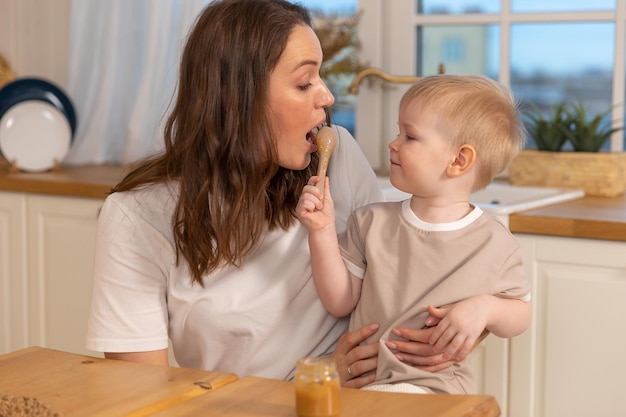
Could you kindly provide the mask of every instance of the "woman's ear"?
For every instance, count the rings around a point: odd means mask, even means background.
[[[474,164],[476,157],[476,152],[473,146],[468,144],[464,144],[459,147],[457,152],[454,158],[447,168],[446,172],[449,177],[456,177],[461,175],[467,172]]]

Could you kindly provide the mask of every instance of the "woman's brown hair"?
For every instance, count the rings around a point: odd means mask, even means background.
[[[279,167],[276,144],[270,122],[267,95],[270,74],[277,64],[295,26],[304,24],[312,26],[307,9],[283,0],[224,0],[213,2],[203,11],[189,35],[182,55],[177,97],[164,131],[165,151],[143,161],[113,188],[112,192],[128,191],[153,184],[175,181],[179,184],[179,195],[172,221],[178,263],[182,254],[189,267],[193,281],[203,285],[203,275],[223,266],[238,266],[269,230],[286,229],[296,222],[295,209],[300,192],[310,176],[315,175],[318,158],[315,153],[308,168],[299,172]]]

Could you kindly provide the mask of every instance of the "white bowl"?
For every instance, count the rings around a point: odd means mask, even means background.
[[[23,171],[38,172],[49,170],[61,162],[68,152],[71,143],[72,133],[70,125],[65,115],[53,105],[47,102],[36,100],[27,100],[14,105],[4,113],[0,119],[0,151],[10,164],[14,164]]]

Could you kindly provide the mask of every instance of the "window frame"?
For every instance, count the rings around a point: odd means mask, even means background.
[[[467,14],[417,14],[417,1],[406,2],[410,3],[413,26],[444,25],[480,25],[495,24],[500,26],[499,75],[499,81],[505,85],[510,86],[510,61],[511,25],[521,23],[576,23],[603,22],[613,23],[615,28],[612,96],[611,101],[612,106],[611,118],[614,126],[619,125],[618,121],[623,120],[626,94],[625,69],[626,27],[626,2],[617,0],[613,10],[592,11],[546,12],[511,12],[511,0],[501,0],[501,13]],[[618,131],[611,136],[610,151],[620,152],[624,150],[624,132]]]

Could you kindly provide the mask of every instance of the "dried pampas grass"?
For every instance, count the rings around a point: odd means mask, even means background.
[[[9,64],[7,60],[0,54],[0,89],[6,84],[13,81],[16,77]]]

